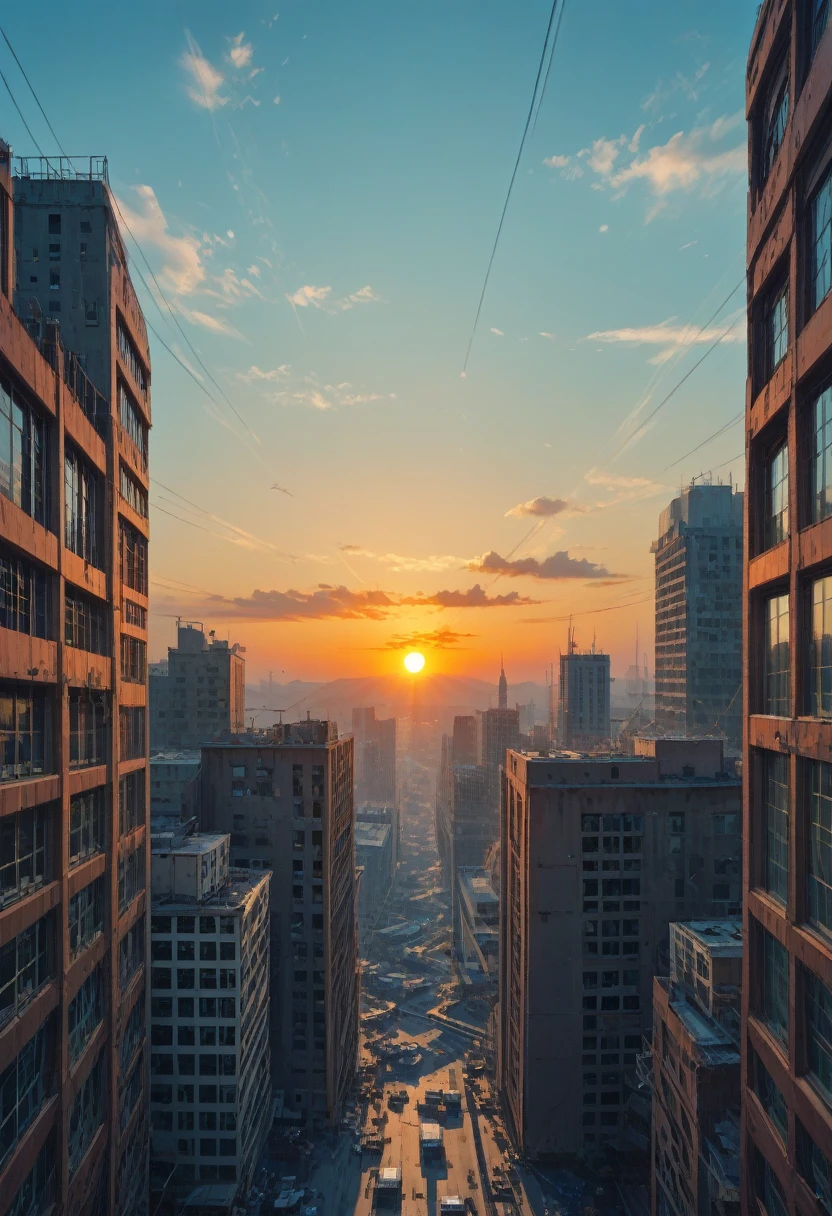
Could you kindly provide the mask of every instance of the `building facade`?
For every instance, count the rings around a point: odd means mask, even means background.
[[[339,739],[335,723],[314,720],[275,726],[269,732],[243,734],[229,741],[205,746],[202,752],[202,829],[230,833],[232,867],[272,870],[270,1032],[273,1086],[283,1090],[285,1107],[307,1118],[337,1124],[356,1071],[358,1046],[358,1008],[357,903],[353,799],[353,738]]]
[[[463,867],[456,871],[457,892],[454,902],[453,933],[453,952],[458,974],[464,983],[478,989],[495,989],[499,956],[499,899],[488,870],[478,867]]]
[[[484,771],[486,799],[491,812],[496,836],[497,818],[500,800],[501,776],[507,749],[520,747],[520,710],[503,707],[477,711],[477,763]],[[461,864],[479,864],[466,862]]]
[[[642,1061],[650,1069],[649,1084],[653,1094],[651,1216],[735,1216],[739,1209],[740,1075],[740,1038],[742,943],[740,920],[679,922],[670,926],[670,976],[654,978],[652,1048]]]
[[[593,651],[576,652],[570,637],[569,653],[560,656],[560,676],[558,714],[558,735],[560,746],[567,749],[589,750],[609,745],[611,734],[610,711],[610,656]]]
[[[154,1202],[183,1200],[199,1184],[235,1184],[242,1195],[249,1187],[271,1123],[272,1104],[269,1041],[269,923],[270,873],[229,870],[229,836],[196,834],[167,845],[153,842],[151,861],[152,905],[151,909],[150,1110]]]
[[[722,730],[732,751],[739,753],[742,733],[742,614],[743,494],[729,485],[691,484],[660,514],[658,539],[653,546],[655,554],[655,718],[658,728],[673,733],[697,736]]]
[[[673,764],[669,739],[660,760],[644,739],[644,755],[582,757],[573,752],[541,757],[509,752],[501,828],[498,1086],[509,1129],[518,1147],[530,1156],[550,1159],[593,1158],[616,1143],[635,1081],[635,1061],[651,1023],[653,975],[668,973],[669,922],[687,917],[719,917],[740,912],[740,781],[722,773],[722,761],[696,764],[693,776],[686,772],[695,743],[684,741],[678,764]]]
[[[832,339],[830,120],[832,45],[828,4],[765,2],[760,8],[750,50],[746,77],[750,167],[747,280],[750,351],[746,404],[747,490],[746,494],[745,693],[746,702],[744,839],[745,913],[742,1180],[744,1210],[751,1212],[759,1203],[777,1214],[818,1211],[816,1196],[828,1208],[832,1173],[832,926],[829,809],[832,804],[832,706],[829,677],[832,528],[832,464],[828,458],[832,395],[829,384]],[[767,1099],[761,1099],[752,1082],[758,1058],[771,1080]]]
[[[0,1119],[0,1212],[46,1210],[137,1215],[147,1211],[148,1156],[145,962],[148,872],[147,687],[148,434],[150,423],[150,368],[145,325],[130,279],[103,158],[21,161],[14,182],[14,216],[8,147],[0,143],[0,453],[0,653],[3,759],[0,775]]]
[[[177,647],[168,648],[167,674],[154,673],[150,681],[150,713],[151,751],[170,749],[198,750],[202,744],[243,730],[245,726],[245,672],[244,647],[215,638],[212,632],[206,637],[202,623],[177,621]]]
[[[355,742],[355,801],[357,806],[365,802],[395,806],[397,801],[396,774],[397,719],[393,718],[385,719],[376,718],[374,707],[356,709],[352,710],[352,729]]]

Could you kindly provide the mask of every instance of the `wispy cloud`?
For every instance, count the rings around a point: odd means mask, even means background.
[[[455,568],[460,569],[465,567],[466,563],[465,559],[448,555],[432,555],[422,558],[407,556],[389,552],[385,553],[378,553],[354,544],[340,544],[338,550],[349,555],[377,561],[387,566],[393,571],[426,572],[437,572]]]
[[[475,609],[497,607],[512,607],[540,603],[515,591],[502,595],[491,596],[477,583],[471,588],[465,591],[443,590],[427,596],[401,597],[400,604],[411,606],[433,606],[441,608],[471,608]]]
[[[188,48],[182,55],[179,62],[186,74],[187,81],[186,91],[191,100],[198,106],[209,111],[214,111],[228,104],[231,99],[222,90],[225,83],[224,75],[205,57],[190,33],[187,29],[185,35]]]
[[[253,45],[244,41],[245,35],[243,30],[240,33],[227,39],[229,44],[228,59],[233,66],[238,69],[246,68],[251,64],[253,56]]]
[[[290,365],[283,364],[276,368],[264,370],[255,365],[243,372],[237,373],[238,379],[253,384],[282,386],[271,390],[264,395],[275,404],[290,406],[302,406],[321,411],[328,411],[379,402],[394,402],[397,394],[371,391],[344,381],[335,384],[323,382],[313,373],[302,375],[296,375]]]
[[[605,490],[611,497],[605,500],[601,500],[595,504],[595,510],[601,510],[627,502],[633,502],[667,492],[668,487],[652,479],[635,476],[628,477],[612,475],[604,470],[593,468],[584,474],[585,481],[591,486]]]
[[[467,568],[474,572],[512,577],[530,577],[542,580],[603,579],[626,577],[613,575],[603,566],[593,563],[584,558],[578,559],[570,556],[568,551],[559,551],[541,560],[531,557],[513,560],[503,557],[493,550],[468,563]]]
[[[416,631],[404,634],[393,635],[381,649],[390,650],[396,650],[411,648],[440,650],[457,649],[462,641],[478,635],[458,632],[447,628],[427,632]]]
[[[703,329],[691,324],[681,325],[673,317],[654,325],[628,326],[610,330],[595,331],[586,336],[588,340],[610,344],[622,344],[632,346],[657,346],[662,348],[649,359],[649,363],[658,364],[666,362],[682,348],[697,345],[711,345],[718,339],[730,343],[740,343],[745,341],[745,310],[736,315],[735,326],[726,332],[727,325],[710,326]]]
[[[506,517],[524,517],[528,516],[541,517],[552,517],[568,511],[583,510],[565,499],[540,496],[523,503],[518,504],[505,513]]]
[[[383,302],[381,296],[376,293],[369,284],[342,298],[332,297],[332,286],[303,285],[292,293],[286,293],[286,299],[294,308],[305,308],[310,307],[334,314],[352,309],[357,305],[375,302]]]
[[[150,185],[137,185],[132,188],[137,203],[133,207],[124,198],[118,198],[118,204],[128,226],[140,245],[153,248],[161,257],[161,265],[157,272],[164,288],[178,295],[192,295],[204,282],[207,274],[202,258],[201,241],[192,234],[173,235],[154,191]]]
[[[495,327],[491,327],[490,330],[491,333],[497,336],[504,336],[504,332],[500,329]]]

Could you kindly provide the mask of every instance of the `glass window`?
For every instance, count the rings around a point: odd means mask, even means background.
[[[106,702],[103,694],[81,689],[69,688],[70,747],[69,762],[71,768],[98,766],[106,763]]]
[[[787,76],[778,82],[770,95],[766,108],[763,156],[763,179],[767,178],[769,174],[782,144],[788,119],[789,95],[789,80]]]
[[[766,469],[765,548],[774,546],[787,538],[789,534],[789,501],[788,445],[783,443],[769,460]]]
[[[808,1073],[828,1102],[832,1097],[832,994],[823,982],[811,971],[805,969],[803,973],[805,1004]]]
[[[771,1120],[785,1145],[788,1135],[788,1117],[786,1101],[782,1093],[774,1081],[754,1048],[749,1047],[749,1060],[751,1075],[751,1085],[764,1110]]]
[[[144,919],[140,919],[131,927],[121,940],[119,944],[119,979],[121,990],[126,990],[144,962],[144,944],[145,940],[144,925]],[[160,985],[170,988],[170,969],[167,969],[168,984]],[[161,1016],[172,1016],[169,1014]],[[166,969],[157,969],[161,971]]]
[[[70,1172],[74,1171],[79,1166],[97,1131],[103,1120],[106,1098],[104,1055],[102,1053],[72,1103],[70,1109],[68,1135],[69,1160]]]
[[[832,576],[814,580],[811,591],[811,635],[809,646],[807,682],[809,703],[808,708],[810,715],[817,717],[832,717]]]
[[[142,768],[121,777],[119,781],[119,829],[120,835],[127,835],[145,823],[146,814],[145,797],[145,786],[146,770]],[[167,918],[168,926],[166,932],[170,932],[170,918]]]
[[[832,385],[819,392],[811,404],[811,479],[812,487],[811,516],[812,522],[819,522],[832,513]]]
[[[148,514],[148,499],[146,490],[130,472],[123,463],[120,463],[119,471],[120,475],[119,487],[121,496],[138,515],[147,518]]]
[[[123,383],[119,378],[118,388],[119,418],[123,429],[138,451],[142,461],[143,466],[147,466],[148,448],[148,428],[140,409]]]
[[[67,584],[65,600],[65,641],[66,645],[105,656],[109,654],[109,635],[107,609],[105,605],[78,592]]]
[[[48,849],[47,836],[51,826],[52,807],[45,805],[4,817],[0,821],[0,907],[4,907],[41,886],[47,877]]]
[[[810,60],[813,58],[822,37],[828,25],[832,6],[829,0],[810,0],[809,9],[809,53]]]
[[[65,526],[64,543],[68,549],[96,568],[103,569],[104,563],[103,543],[104,503],[103,480],[100,473],[79,456],[69,445],[65,452]]]
[[[0,1026],[4,1025],[6,1021],[19,1014],[29,1002],[54,975],[54,942],[56,931],[54,912],[50,912],[25,930],[4,944],[0,949]]]
[[[832,253],[832,174],[827,173],[826,177],[811,199],[809,207],[811,232],[810,299],[815,310],[825,298],[832,284],[830,260]]]
[[[73,896],[69,902],[69,933],[70,955],[74,957],[93,942],[103,932],[104,878],[100,877]]]
[[[144,684],[147,678],[147,664],[146,653],[147,647],[144,641],[122,633],[121,638],[121,677],[123,681]]]
[[[118,902],[119,914],[123,913],[145,887],[145,847],[142,843],[140,847],[118,861]]]
[[[763,759],[765,810],[765,861],[764,888],[785,903],[788,893],[789,817],[789,764],[787,756],[766,752]]]
[[[756,930],[759,931],[762,948],[758,956],[761,968],[759,1006],[756,1011],[772,1032],[784,1045],[788,1045],[789,973],[789,964],[787,951],[775,938],[759,925],[755,923]]]
[[[32,636],[47,638],[49,634],[50,581],[48,573],[28,561],[0,553],[0,626]]]
[[[51,756],[47,750],[50,736],[47,727],[50,706],[45,690],[12,685],[1,685],[0,690],[0,780],[6,781],[29,777],[46,772],[51,764]]]
[[[765,672],[764,713],[783,716],[789,714],[790,706],[789,605],[789,598],[787,594],[770,597],[765,604]]]
[[[34,411],[16,389],[12,389],[9,381],[0,376],[0,492],[28,515],[45,527],[49,525],[47,456],[48,448],[48,423]]]
[[[832,1210],[832,1167],[829,1160],[818,1147],[799,1119],[796,1119],[796,1152],[798,1172],[805,1180],[814,1194],[819,1198],[822,1205],[827,1211]]]
[[[769,378],[785,357],[787,352],[789,339],[788,316],[789,292],[787,283],[776,294],[770,301],[766,309],[764,321],[765,331],[764,335],[765,357],[765,379]]]
[[[808,806],[807,875],[807,915],[811,924],[827,930],[832,930],[832,765],[821,762],[809,762],[807,776]]]
[[[68,1012],[68,1046],[71,1066],[79,1058],[94,1032],[103,1019],[103,999],[102,966],[100,963],[87,978],[69,1005]]]
[[[36,1117],[49,1093],[52,1074],[54,1023],[54,1014],[22,1048],[0,1076],[0,1161],[4,1161]]]
[[[76,865],[103,850],[105,842],[105,820],[104,816],[106,792],[104,786],[73,796],[70,800],[69,856],[70,866]]]
[[[124,584],[144,595],[148,594],[148,555],[146,538],[124,521],[120,519],[120,537],[121,577]]]
[[[120,760],[143,759],[146,752],[146,709],[142,707],[131,707],[119,706],[120,741]]]

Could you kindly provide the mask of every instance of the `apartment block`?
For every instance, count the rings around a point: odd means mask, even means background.
[[[611,735],[610,714],[610,656],[591,649],[585,652],[577,651],[570,632],[568,653],[560,655],[560,692],[558,710],[558,737],[561,748],[591,750],[609,745]]]
[[[624,1115],[635,1081],[636,1058],[652,1022],[652,976],[668,973],[670,922],[687,918],[719,918],[740,912],[740,781],[723,772],[720,741],[708,741],[699,758],[695,741],[671,742],[640,739],[641,755],[558,753],[545,757],[508,753],[501,827],[498,1085],[509,1129],[518,1147],[531,1157],[559,1161],[594,1158],[614,1150],[624,1129]]]
[[[489,871],[478,867],[464,867],[456,871],[457,890],[454,902],[453,933],[453,951],[458,973],[463,983],[477,989],[493,989],[496,984],[499,955],[499,898],[495,890]]]
[[[355,826],[355,840],[356,862],[360,875],[358,915],[362,944],[369,941],[369,936],[377,925],[387,903],[392,883],[392,825],[388,822],[368,820],[356,817]]]
[[[273,872],[271,907],[271,1051],[273,1087],[283,1090],[284,1106],[307,1119],[337,1124],[356,1071],[358,1044],[358,1010],[357,901],[353,799],[353,737],[339,738],[336,723],[314,720],[275,726],[270,731],[240,735],[227,742],[207,745],[202,750],[202,829],[230,834],[231,866]]]
[[[224,1185],[226,1196],[243,1195],[250,1185],[271,1123],[272,1106],[269,1039],[270,872],[229,869],[229,835],[194,834],[169,844],[153,842],[151,858],[152,903],[150,928],[151,986],[150,1029],[150,1099],[152,1192],[155,1203],[185,1200],[197,1185]]]
[[[148,872],[147,677],[148,434],[150,425],[150,369],[145,324],[129,276],[104,158],[19,161],[13,184],[8,146],[0,143],[0,731],[3,750],[0,781],[0,1212],[91,1211],[131,1216],[147,1211],[148,1156],[145,964]]]
[[[736,1216],[739,1210],[740,1080],[740,1042],[742,939],[741,920],[676,922],[670,926],[670,975],[654,979],[652,1046],[638,1063],[649,1070],[647,1081],[653,1093],[651,1216]]]
[[[742,730],[742,625],[743,495],[730,485],[690,484],[660,515],[658,540],[652,545],[655,553],[655,671],[656,687],[655,718],[658,728],[667,732],[699,736],[721,730],[734,754],[740,751]]]
[[[454,721],[453,736],[443,736],[435,799],[434,823],[441,868],[443,886],[453,893],[456,871],[461,866],[478,866],[483,864],[486,850],[497,838],[499,831],[498,817],[488,797],[488,776],[484,766],[468,761],[470,737],[476,726],[476,719],[458,716]],[[459,755],[466,759],[460,762]]]
[[[355,800],[357,805],[365,802],[395,805],[397,800],[396,781],[396,756],[397,722],[395,718],[377,719],[374,707],[352,709],[352,729],[355,742]]]
[[[832,679],[832,563],[832,386],[832,37],[829,5],[801,0],[790,5],[768,0],[759,7],[745,75],[749,157],[747,276],[749,363],[746,402],[745,602],[744,875],[745,946],[743,988],[743,1075],[742,1202],[748,1213],[763,1206],[770,1213],[815,1212],[830,1205],[832,1170],[832,814]],[[755,1084],[758,1059],[770,1079],[761,1095]]]
[[[477,764],[483,769],[486,800],[491,812],[495,838],[501,786],[501,771],[505,761],[506,749],[520,747],[519,709],[499,708],[476,712],[477,736]],[[477,864],[465,862],[459,864]]]
[[[245,672],[244,647],[215,637],[213,630],[206,636],[202,623],[177,620],[177,646],[168,648],[167,675],[160,669],[150,678],[150,710],[151,750],[198,750],[202,744],[243,730],[245,725]]]

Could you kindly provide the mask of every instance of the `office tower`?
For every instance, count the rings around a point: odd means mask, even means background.
[[[152,840],[150,948],[151,970],[150,1065],[151,1178],[154,1203],[185,1200],[197,1184],[225,1184],[226,1202],[249,1187],[271,1123],[272,1108],[269,1043],[269,942],[270,874],[229,868],[229,835],[194,834],[169,843]]]
[[[443,885],[451,892],[452,903],[455,898],[456,869],[460,866],[482,866],[487,847],[496,840],[499,830],[498,816],[488,797],[488,774],[483,766],[475,762],[477,754],[477,720],[467,716],[456,716],[452,736],[443,736],[436,792],[434,821]],[[494,715],[505,711],[487,711]]]
[[[503,710],[508,709],[508,696],[507,681],[504,669],[503,661],[501,656],[501,668],[498,686],[498,709]]]
[[[722,740],[687,741],[635,739],[637,754],[582,757],[564,753],[542,758],[509,752],[501,826],[498,1082],[510,1130],[519,1148],[530,1156],[595,1158],[616,1145],[634,1081],[635,1060],[651,1024],[653,975],[667,974],[668,926],[674,919],[722,917],[740,912],[740,780],[722,773]]]
[[[200,751],[170,751],[157,753],[152,756],[149,763],[151,828],[154,833],[166,822],[170,828],[182,827],[190,822],[194,825],[197,817],[201,755]]]
[[[638,1060],[639,1071],[653,1095],[651,1215],[660,1216],[735,1216],[739,1208],[740,1081],[740,1036],[742,945],[741,921],[733,920],[677,922],[670,926],[670,976],[653,980],[653,1024],[651,1048]]]
[[[507,709],[507,685],[504,671],[501,670],[498,698],[498,708],[478,711],[476,716],[477,734],[477,763],[485,769],[486,797],[493,814],[495,833],[497,824],[496,817],[500,803],[501,770],[505,762],[506,749],[520,747],[520,709]]]
[[[366,948],[372,932],[378,924],[387,904],[393,876],[392,824],[376,818],[365,818],[357,812],[355,824],[355,842],[356,864],[360,871],[358,914],[362,949]]]
[[[376,719],[374,707],[352,710],[352,729],[355,741],[355,802],[396,805],[396,718]]]
[[[273,1087],[284,1090],[286,1109],[313,1120],[338,1124],[357,1064],[359,995],[356,918],[356,888],[353,801],[353,738],[339,739],[335,722],[308,720],[239,735],[234,741],[207,745],[202,750],[202,829],[230,833],[232,867],[273,870],[271,898],[271,1047]]]
[[[167,675],[154,673],[150,681],[150,710],[151,750],[180,749],[199,749],[202,744],[243,730],[245,726],[245,672],[244,647],[216,638],[212,630],[206,638],[202,623],[177,620],[177,646],[168,648]]]
[[[610,655],[595,652],[595,642],[590,650],[582,653],[575,648],[573,632],[570,627],[567,653],[560,656],[560,693],[558,709],[558,733],[560,746],[567,749],[588,750],[609,745],[611,733],[610,724]]]
[[[146,671],[149,358],[143,318],[131,283],[103,160],[24,160],[14,180],[15,210],[13,222],[9,150],[0,144],[0,226],[2,254],[0,309],[0,492],[2,496],[0,625],[3,761],[0,770],[0,1087],[0,1193],[3,1211],[89,1211],[136,1216],[147,1211],[148,1139],[145,1083],[147,823]],[[11,257],[13,236],[19,272],[16,292]],[[9,299],[13,292],[23,320],[16,319]]]
[[[829,677],[832,591],[827,543],[832,509],[832,462],[829,457],[832,399],[828,379],[832,326],[829,142],[831,132],[832,46],[828,5],[802,3],[784,7],[768,1],[760,6],[746,70],[750,163],[747,269],[750,352],[745,430],[747,454],[745,612],[744,864],[745,896],[742,1185],[743,1210],[814,1212],[830,1202],[832,1167],[832,917],[829,808],[832,804],[832,702]],[[765,1098],[752,1091],[752,1052],[758,1056],[772,1081]]]
[[[499,955],[499,899],[488,870],[478,867],[460,867],[456,872],[457,891],[454,903],[453,930],[453,946],[455,963],[464,983],[479,991],[486,990],[493,994],[496,984]]]
[[[660,515],[658,540],[654,543],[656,592],[655,667],[656,696],[655,719],[657,728],[668,733],[693,736],[724,732],[731,752],[738,753],[741,745],[742,701],[742,603],[743,493],[734,491],[731,485],[691,484]]]

